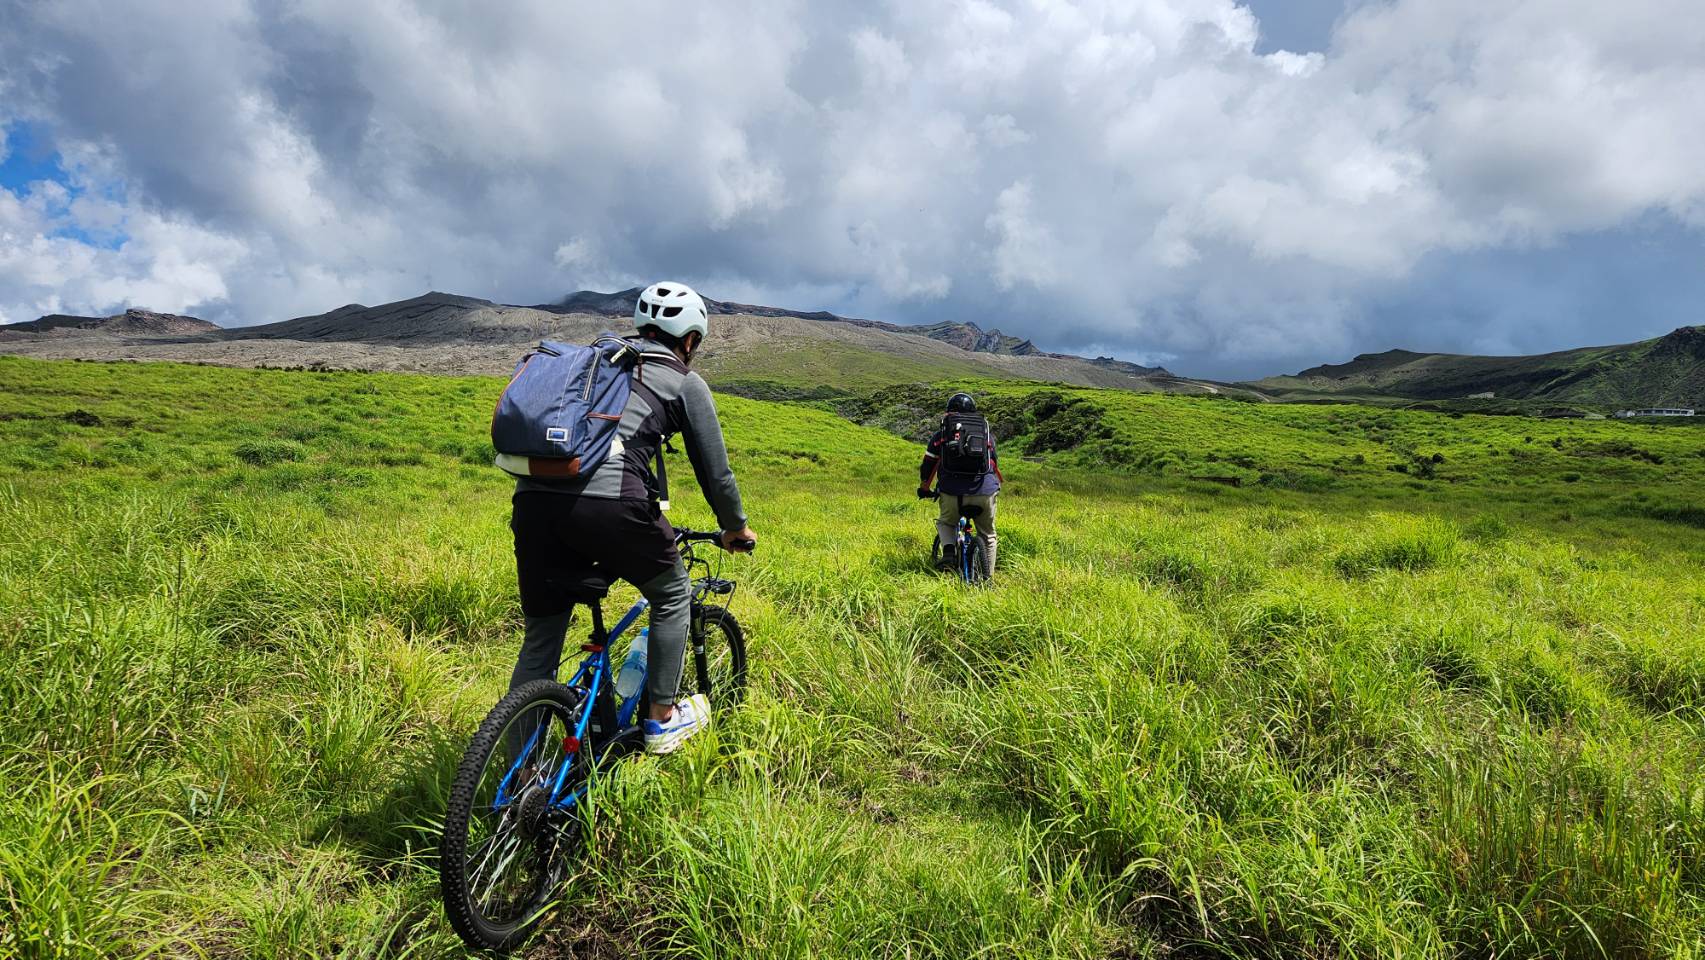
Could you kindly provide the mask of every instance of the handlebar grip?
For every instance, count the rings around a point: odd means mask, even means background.
[[[677,528],[676,532],[680,543],[709,543],[722,546],[724,533],[720,532],[695,531],[683,528]],[[755,548],[755,540],[749,539],[741,539],[728,544],[728,548],[740,552],[752,552]]]

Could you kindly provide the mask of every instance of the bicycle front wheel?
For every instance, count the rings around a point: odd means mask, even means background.
[[[585,695],[551,680],[535,680],[515,689],[502,699],[482,723],[465,752],[450,791],[440,852],[441,889],[448,919],[465,942],[476,949],[506,951],[520,944],[546,909],[585,840],[577,806],[567,810],[551,804],[551,792],[563,767],[570,768],[558,798],[583,788],[585,777],[578,750],[568,750]]]
[[[984,542],[980,536],[966,539],[962,561],[962,573],[967,583],[978,584],[988,581],[990,573],[988,568]]]
[[[747,669],[743,630],[728,609],[712,607],[705,610],[700,619],[700,628],[695,638],[695,648],[702,642],[702,654],[697,648],[693,653],[698,692],[705,694],[715,711],[722,712],[737,706],[743,698]]]

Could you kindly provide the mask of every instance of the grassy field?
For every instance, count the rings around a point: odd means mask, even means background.
[[[1705,909],[1705,430],[1065,391],[1072,431],[1019,388],[989,385],[987,401],[1021,418],[1007,444],[998,582],[974,593],[925,569],[930,507],[913,499],[916,446],[806,405],[720,399],[761,551],[729,562],[755,659],[751,698],[731,720],[669,760],[628,764],[598,811],[594,857],[527,956],[859,957],[1701,957]],[[0,956],[459,957],[436,900],[435,834],[450,771],[473,727],[502,691],[519,637],[504,478],[489,466],[485,429],[497,380],[0,360],[0,826]],[[712,522],[678,469],[677,523]],[[904,430],[904,398],[888,396],[866,410]]]

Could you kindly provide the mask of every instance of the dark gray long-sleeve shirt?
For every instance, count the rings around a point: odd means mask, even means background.
[[[715,403],[707,383],[697,374],[686,369],[669,349],[654,342],[642,342],[643,355],[635,371],[635,384],[618,426],[618,448],[613,448],[609,458],[588,476],[569,481],[518,478],[516,491],[542,491],[609,499],[658,499],[660,492],[651,467],[665,437],[679,433],[700,486],[722,529],[739,530],[747,521],[736,479],[730,467]]]

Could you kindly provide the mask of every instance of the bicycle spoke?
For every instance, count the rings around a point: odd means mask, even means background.
[[[506,827],[501,831],[493,834],[480,843],[485,849],[484,857],[481,862],[469,875],[470,882],[476,884],[481,880],[492,857],[501,846],[504,841],[513,836],[513,827]],[[469,859],[474,858],[471,853]]]
[[[467,887],[472,902],[481,913],[498,922],[514,921],[516,912],[526,907],[544,880],[550,861],[536,864],[525,853],[532,841],[524,835],[520,805],[523,798],[550,783],[565,760],[563,738],[567,721],[560,712],[542,704],[514,718],[499,743],[525,744],[493,752],[475,793],[491,798],[474,808],[486,812],[469,820],[470,833],[479,833],[484,826],[492,831],[472,846],[465,859]],[[503,803],[496,802],[499,793],[504,795]]]
[[[575,756],[573,733],[589,705],[585,690],[537,680],[513,691],[489,715],[466,752],[451,793],[444,838],[440,881],[450,922],[465,942],[478,949],[512,949],[547,909],[565,877],[571,874],[582,844],[580,812],[553,804],[550,792],[560,786],[566,798],[584,792],[585,765]]]
[[[500,885],[497,880],[504,875],[507,868],[514,860],[516,853],[521,845],[518,841],[506,845],[504,858],[499,862],[493,873],[492,881],[487,887],[484,895],[479,902],[482,910],[487,910],[493,896],[497,891]]]

